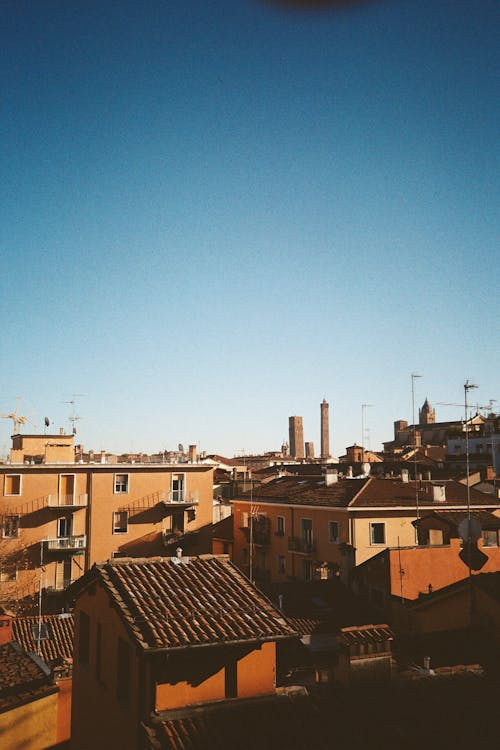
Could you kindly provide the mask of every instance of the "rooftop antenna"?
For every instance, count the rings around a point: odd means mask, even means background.
[[[71,423],[72,429],[72,434],[75,435],[77,431],[76,428],[76,422],[82,418],[76,413],[76,399],[85,396],[85,394],[72,394],[70,400],[62,402],[72,406],[71,412],[67,420]]]
[[[361,423],[362,431],[361,436],[362,458],[362,463],[366,462],[365,461],[365,446],[364,448],[365,440],[365,432],[366,434],[365,425],[365,412],[366,408],[372,407],[374,405],[366,403],[361,404]]]
[[[415,492],[416,518],[419,519],[419,501],[418,492],[419,490],[417,480],[417,434],[415,418],[415,379],[423,377],[423,376],[417,373],[411,373],[412,402],[412,418],[413,426],[414,470]]]

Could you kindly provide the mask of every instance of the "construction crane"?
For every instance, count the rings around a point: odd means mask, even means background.
[[[21,426],[28,422],[34,426],[33,422],[30,420],[29,416],[23,415],[18,414],[19,409],[22,398],[21,400],[21,396],[18,400],[15,410],[13,412],[6,414],[0,414],[0,418],[11,419],[13,422],[13,434],[20,434]]]

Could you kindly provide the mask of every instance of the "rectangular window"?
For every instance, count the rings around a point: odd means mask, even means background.
[[[124,494],[128,493],[129,481],[129,474],[114,474],[114,494]]]
[[[329,533],[329,543],[338,543],[339,539],[339,526],[338,522],[333,521],[329,521],[328,527]]]
[[[8,515],[4,516],[3,523],[3,538],[19,538],[20,515]]]
[[[70,516],[68,517],[61,517],[58,521],[58,538],[70,538],[72,535],[72,517]]]
[[[172,474],[171,491],[171,496],[172,502],[184,502],[184,474]]]
[[[128,704],[130,696],[130,683],[131,663],[130,647],[128,643],[122,639],[118,637],[117,656],[117,679],[116,692],[118,700],[123,703]]]
[[[16,496],[21,495],[21,475],[17,474],[8,474],[5,476],[4,491],[5,496]]]
[[[304,560],[302,564],[302,570],[303,580],[307,581],[311,581],[313,578],[313,566],[312,561],[308,560]]]
[[[482,532],[482,541],[483,547],[498,547],[498,534],[497,530],[488,530],[484,529]]]
[[[80,666],[87,667],[89,663],[90,630],[90,617],[84,612],[80,612],[79,623],[78,659]]]
[[[127,533],[128,529],[128,511],[117,511],[113,513],[113,533],[118,534]]]
[[[282,516],[277,516],[276,523],[276,535],[279,536],[284,536],[285,532],[285,518]]]
[[[278,558],[278,562],[277,566],[278,572],[280,575],[286,574],[286,557],[283,555],[279,555]]]
[[[381,545],[385,544],[385,523],[379,522],[370,523],[370,545]]]
[[[95,674],[96,678],[100,683],[102,678],[101,669],[101,661],[102,639],[102,625],[98,622],[96,632],[95,657]]]

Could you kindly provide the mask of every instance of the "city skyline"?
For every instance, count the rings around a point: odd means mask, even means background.
[[[152,452],[189,443],[224,454],[278,449],[288,434],[288,416],[302,415],[305,439],[320,447],[320,402],[324,398],[330,403],[330,453],[338,455],[361,438],[361,407],[365,403],[371,449],[392,438],[392,421],[412,418],[411,372],[424,375],[415,385],[416,409],[428,397],[440,421],[463,417],[463,407],[438,406],[439,402],[462,404],[465,380],[478,384],[471,405],[500,398],[496,373],[500,370],[498,274],[498,98],[496,92],[498,5],[487,0],[472,7],[467,2],[378,2],[309,14],[262,2],[192,2],[179,7],[152,0],[142,3],[93,0],[76,8],[51,0],[42,4],[9,1],[2,5],[3,179],[0,212],[2,359],[0,413],[11,412],[22,395],[20,414],[32,415],[42,431],[44,417],[68,430],[72,396],[76,393],[77,441],[94,450]],[[11,424],[1,419],[0,451],[10,449]]]

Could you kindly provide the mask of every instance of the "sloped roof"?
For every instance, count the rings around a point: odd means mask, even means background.
[[[56,692],[58,688],[54,684],[48,668],[35,657],[26,653],[22,647],[15,641],[0,645],[0,713]]]
[[[146,747],[152,750],[236,750],[275,750],[280,747],[293,750],[326,750],[331,747],[331,739],[317,721],[317,709],[310,697],[302,691],[296,690],[296,695],[281,694],[254,699],[221,702],[208,706],[161,713],[157,718],[153,716],[145,730],[148,741]]]
[[[114,559],[104,564],[95,565],[81,580],[82,587],[98,579],[107,591],[134,640],[144,649],[178,649],[187,647],[273,640],[296,635],[276,608],[243,575],[229,560],[227,555],[205,555],[191,558]]]
[[[361,645],[385,642],[394,639],[394,635],[387,624],[373,625],[368,625],[347,627],[341,629],[338,638],[339,642],[344,646]]]
[[[358,477],[353,479],[340,479],[329,486],[325,486],[324,477],[295,477],[282,477],[260,486],[252,492],[244,493],[237,499],[255,504],[260,502],[268,503],[330,507],[379,507],[414,506],[416,492],[418,488],[419,505],[444,508],[450,505],[465,505],[467,501],[467,486],[453,480],[432,481],[404,482],[399,478]],[[470,488],[471,505],[496,506],[500,508],[500,500]],[[433,499],[433,484],[445,485],[446,500],[437,504]]]
[[[72,662],[73,656],[74,622],[72,614],[53,614],[42,616],[41,621],[44,626],[41,631],[47,636],[40,640],[40,656],[48,665],[52,667],[65,662]],[[14,640],[20,643],[26,651],[37,653],[38,645],[36,637],[39,621],[37,616],[16,617],[12,624]]]
[[[469,517],[466,509],[465,509],[461,511],[444,511],[440,513],[433,511],[422,516],[418,519],[413,521],[413,525],[418,526],[425,525],[426,519],[430,519],[434,518],[443,521],[453,527],[454,531],[458,534],[458,527],[461,521]],[[470,512],[471,518],[476,519],[480,522],[483,529],[494,530],[500,528],[500,519],[491,512],[484,510]]]

